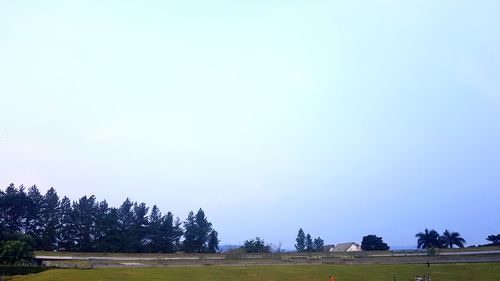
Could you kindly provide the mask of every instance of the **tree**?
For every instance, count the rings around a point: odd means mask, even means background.
[[[148,208],[145,203],[139,203],[141,204],[134,203],[133,212],[134,216],[131,234],[132,244],[131,246],[134,252],[144,252],[144,247],[145,239],[147,238],[148,218],[147,219]]]
[[[269,253],[271,249],[271,246],[265,244],[264,240],[259,237],[254,238],[256,239],[252,239],[244,241],[243,250],[247,253]]]
[[[149,239],[149,251],[155,253],[159,253],[164,245],[161,233],[162,218],[161,213],[159,209],[156,205],[153,205],[151,212],[149,216],[149,228],[148,233]]]
[[[383,241],[382,237],[378,237],[375,235],[368,235],[363,237],[361,245],[361,249],[365,251],[384,251],[389,250],[389,248],[387,244],[383,242]]]
[[[20,265],[31,264],[33,256],[33,252],[32,248],[34,241],[30,236],[26,235],[20,235],[17,240],[12,240],[2,241],[0,244],[0,263],[4,264],[13,265]]]
[[[491,245],[500,245],[500,234],[496,234],[498,235],[489,235],[486,239],[486,240],[491,242]]]
[[[219,244],[220,240],[218,239],[218,235],[217,231],[213,230],[212,230],[209,235],[208,242],[208,252],[211,253],[216,253],[219,249]]]
[[[121,238],[120,239],[120,243],[121,247],[120,251],[125,252],[134,252],[133,241],[134,239],[132,234],[132,230],[134,222],[133,204],[129,198],[127,198],[118,209],[118,226],[120,233]]]
[[[28,190],[28,197],[31,202],[27,209],[25,224],[25,233],[31,236],[35,240],[35,249],[42,249],[43,240],[43,233],[45,228],[41,217],[43,201],[43,197],[36,185],[32,185]]]
[[[315,238],[313,242],[314,244],[314,249],[316,252],[320,252],[323,251],[324,243],[324,242],[320,237],[316,237],[318,238]]]
[[[295,247],[298,252],[303,252],[305,249],[306,243],[305,238],[305,234],[301,227],[299,230],[296,238],[296,242]]]
[[[26,194],[22,185],[18,189],[11,183],[0,198],[0,224],[3,230],[10,233],[22,232],[26,230],[26,221],[28,210],[32,208],[33,201],[29,199]]]
[[[459,246],[457,247],[463,248],[465,243],[466,243],[465,239],[462,238],[458,232],[451,232],[447,230],[446,230],[440,238],[441,243],[440,243],[442,247],[446,247],[453,248],[454,245]]]
[[[311,235],[309,233],[306,235],[305,246],[305,250],[308,252],[312,252],[314,251],[314,247]]]
[[[73,221],[75,228],[75,234],[76,250],[86,252],[93,251],[93,249],[95,238],[95,226],[97,211],[97,206],[94,194],[90,197],[84,196],[77,201],[73,202]]]
[[[439,235],[435,230],[431,229],[430,231],[426,228],[424,232],[417,233],[414,237],[418,238],[417,243],[417,248],[429,249],[430,248],[436,248],[440,247]]]
[[[70,199],[65,197],[61,200],[60,207],[59,220],[59,224],[57,228],[57,241],[58,249],[68,251],[75,250],[76,238],[76,231],[73,216],[74,218],[73,210]]]
[[[51,187],[46,193],[43,197],[41,211],[41,221],[44,226],[42,233],[42,240],[41,249],[48,251],[55,250],[57,247],[57,228],[59,224],[59,219],[60,205],[59,198],[54,188]]]
[[[186,252],[206,252],[207,248],[208,238],[209,234],[212,230],[212,225],[207,219],[205,215],[203,210],[200,208],[195,216],[192,210],[188,215],[188,217],[184,224],[185,228],[184,238],[185,236],[184,244],[184,248]]]
[[[180,239],[183,234],[180,221],[178,217],[174,222],[173,214],[169,211],[161,220],[160,233],[159,233],[161,241],[161,245],[160,250],[162,252],[170,253],[174,252],[180,248]]]

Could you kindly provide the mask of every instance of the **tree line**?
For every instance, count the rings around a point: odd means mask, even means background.
[[[218,251],[219,245],[218,233],[212,226],[201,207],[195,214],[192,210],[185,220],[181,221],[170,212],[163,214],[155,204],[151,209],[144,203],[133,202],[128,198],[117,208],[109,206],[106,200],[98,201],[95,196],[84,196],[75,201],[71,201],[67,196],[60,199],[55,189],[51,188],[43,195],[35,184],[26,190],[22,185],[17,188],[11,183],[4,191],[0,190],[0,240],[4,244],[12,245],[14,240],[35,250],[93,252],[127,252],[172,253],[178,251],[202,253]]]
[[[417,239],[417,248],[429,249],[432,248],[453,248],[453,246],[457,246],[462,249],[466,243],[465,239],[461,237],[460,233],[447,230],[446,229],[441,236],[437,231],[433,229],[429,230],[427,228],[422,232],[418,232],[415,236]]]

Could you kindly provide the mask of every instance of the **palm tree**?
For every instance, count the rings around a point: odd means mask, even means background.
[[[431,229],[430,231],[426,228],[424,232],[417,233],[414,237],[418,238],[417,243],[417,248],[428,249],[434,247],[439,247],[440,244],[439,239],[439,235],[436,230]]]
[[[460,238],[460,233],[456,232],[451,232],[447,230],[446,230],[440,238],[441,242],[442,240],[442,245],[445,247],[453,248],[454,245],[459,246],[457,247],[463,248],[466,241],[461,236]]]

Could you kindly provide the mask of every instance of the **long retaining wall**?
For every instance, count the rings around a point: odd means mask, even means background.
[[[430,257],[424,252],[411,252],[407,253],[391,252],[334,253],[309,253],[263,254],[243,254],[239,255],[217,254],[164,254],[160,255],[144,254],[135,256],[131,254],[108,254],[100,255],[96,254],[62,255],[36,255],[36,259],[43,265],[48,266],[68,268],[126,267],[150,267],[173,266],[194,266],[227,265],[243,266],[252,265],[283,265],[306,264],[413,264],[462,263],[495,262],[500,262],[500,249],[491,251],[467,251],[445,252]]]

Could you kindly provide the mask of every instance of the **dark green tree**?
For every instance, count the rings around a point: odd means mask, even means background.
[[[0,223],[2,230],[9,233],[25,232],[27,214],[29,209],[31,209],[33,203],[30,199],[26,194],[22,185],[17,189],[13,183],[8,186],[3,194],[0,198]]]
[[[315,238],[313,242],[314,244],[314,251],[318,252],[322,252],[323,251],[324,243],[323,239],[320,238],[320,237],[316,237],[318,238]]]
[[[368,235],[363,237],[361,245],[361,249],[364,251],[384,251],[389,250],[389,248],[387,244],[383,242],[383,238],[375,235]]]
[[[108,204],[105,200],[98,203],[96,219],[95,234],[95,250],[99,252],[118,252],[122,249],[121,240],[121,233],[118,224],[118,210],[115,208],[109,208]]]
[[[30,201],[31,201],[27,209],[26,217],[25,222],[25,233],[31,236],[35,241],[34,245],[35,249],[41,249],[43,242],[43,234],[45,226],[42,220],[41,214],[42,214],[43,197],[36,185],[32,185],[28,190],[28,194],[27,195]]]
[[[213,230],[212,230],[209,235],[208,242],[208,252],[211,253],[216,253],[218,250],[219,252],[219,244],[220,240],[218,239],[218,235],[217,231]]]
[[[43,197],[41,212],[41,221],[44,227],[42,234],[42,243],[41,247],[43,250],[50,251],[57,249],[57,228],[59,224],[60,210],[60,205],[59,198],[54,188],[51,187],[46,193]]]
[[[424,232],[420,232],[415,235],[417,239],[417,248],[429,249],[430,248],[439,248],[440,246],[439,234],[435,230],[431,229],[430,231],[426,228]]]
[[[305,242],[305,251],[309,252],[313,252],[314,250],[314,246],[311,235],[309,233],[306,235]]]
[[[120,233],[121,247],[120,252],[134,252],[134,242],[133,231],[134,221],[133,204],[129,198],[127,198],[118,209],[118,226]]]
[[[188,215],[188,217],[184,224],[185,228],[184,238],[184,250],[187,252],[197,252],[199,253],[207,251],[207,246],[209,233],[212,231],[212,225],[207,219],[205,215],[203,210],[200,208],[196,215],[191,211]]]
[[[466,243],[465,239],[462,238],[458,232],[450,232],[449,230],[445,230],[445,231],[441,237],[440,236],[441,246],[444,247],[453,248],[454,245],[458,246],[459,248],[463,248],[465,243]]]
[[[305,235],[304,231],[300,228],[297,235],[296,240],[296,242],[295,247],[298,252],[302,252],[304,251],[306,246]]]
[[[61,201],[60,205],[59,220],[59,224],[57,228],[57,241],[58,249],[66,251],[72,251],[76,250],[76,227],[74,223],[74,215],[73,210],[70,199],[65,196]]]
[[[161,232],[162,222],[162,216],[160,211],[158,207],[154,205],[151,210],[149,217],[149,226],[148,233],[149,241],[148,246],[150,252],[157,253],[161,252],[165,245],[163,237]]]
[[[490,245],[500,245],[500,234],[495,235],[491,234],[493,235],[489,235],[486,239],[487,241],[491,242]]]
[[[9,240],[0,242],[0,263],[10,265],[24,265],[32,263],[33,255],[33,250],[34,240],[28,235],[20,235],[16,234],[15,240]]]
[[[174,221],[173,214],[169,211],[162,219],[161,229],[161,233],[164,243],[161,251],[164,252],[171,253],[176,251],[180,249],[180,239],[183,234],[183,232],[179,218]]]
[[[265,241],[259,237],[254,238],[256,239],[252,239],[244,241],[244,244],[242,248],[246,253],[268,253],[272,250],[270,245],[266,245]]]
[[[134,203],[133,212],[134,216],[132,230],[132,235],[133,243],[132,247],[134,252],[141,252],[145,251],[144,246],[144,242],[147,237],[148,221],[147,214],[149,209],[144,202],[139,204]]]
[[[77,201],[73,202],[73,215],[75,230],[75,234],[76,250],[78,251],[89,252],[94,250],[93,248],[95,236],[95,226],[97,211],[97,206],[94,194],[90,197],[84,196]]]

